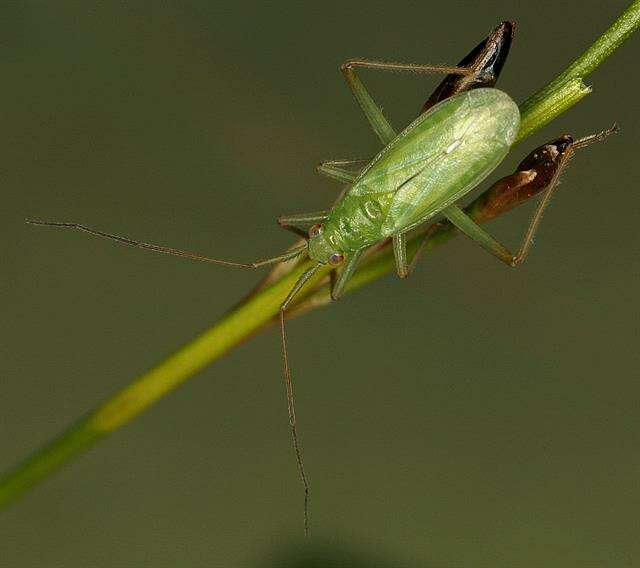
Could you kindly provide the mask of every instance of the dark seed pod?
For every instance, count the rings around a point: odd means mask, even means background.
[[[458,63],[458,67],[466,67],[478,72],[483,72],[481,77],[473,77],[451,74],[446,76],[423,106],[421,114],[436,104],[460,92],[480,87],[490,87],[494,86],[500,74],[508,55],[516,27],[515,22],[505,21],[496,27],[489,36],[482,41]]]
[[[548,187],[561,166],[573,151],[574,140],[570,135],[564,135],[533,150],[518,166],[515,172],[499,180],[486,192],[477,199],[471,206],[475,220],[481,222],[489,220],[512,209],[537,194],[542,192]]]

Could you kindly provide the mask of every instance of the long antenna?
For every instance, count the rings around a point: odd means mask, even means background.
[[[33,225],[72,229],[115,241],[122,244],[156,252],[226,266],[254,269],[266,265],[288,260],[300,255],[308,248],[306,243],[292,249],[281,255],[251,263],[241,263],[211,258],[196,253],[135,240],[125,237],[97,230],[81,224],[69,222],[45,221],[27,219],[26,222]],[[304,529],[305,537],[309,532],[309,484],[305,469],[298,435],[294,399],[294,392],[287,352],[285,325],[285,312],[288,306],[304,285],[320,268],[321,263],[313,266],[301,275],[283,302],[280,307],[280,322],[283,363],[283,374],[286,390],[288,417],[299,476],[304,488]]]
[[[62,228],[76,230],[100,237],[112,240],[122,244],[159,253],[182,257],[204,262],[220,265],[241,268],[254,269],[264,265],[272,264],[290,259],[302,253],[306,248],[306,244],[294,248],[281,255],[251,263],[242,263],[212,258],[196,253],[135,240],[125,237],[97,230],[81,224],[69,222],[43,221],[30,219],[26,219],[27,223],[32,225]]]
[[[285,312],[289,304],[304,285],[318,270],[321,265],[317,264],[303,273],[299,278],[280,307],[280,320],[281,342],[283,361],[283,377],[285,382],[288,414],[293,446],[296,458],[299,476],[303,486],[304,492],[304,531],[306,537],[309,533],[309,504],[310,488],[307,476],[305,471],[303,459],[298,435],[294,399],[294,392],[287,351],[285,325]]]

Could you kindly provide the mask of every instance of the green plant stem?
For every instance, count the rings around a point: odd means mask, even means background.
[[[565,83],[573,79],[583,79],[588,76],[627,39],[637,29],[640,18],[640,0],[634,0],[629,6],[615,21],[592,45],[570,64],[567,68],[544,87],[522,103],[521,110],[525,113],[555,92]]]
[[[305,261],[284,272],[272,272],[274,276],[212,326],[118,392],[113,395],[47,445],[38,451],[0,479],[0,508],[9,503],[107,434],[115,431],[204,367],[222,356],[235,346],[267,326],[277,314],[280,304],[298,277],[312,263]],[[635,0],[601,37],[555,79],[521,105],[522,124],[517,140],[522,140],[567,110],[591,91],[581,81],[607,58],[640,25],[640,0]],[[346,289],[351,291],[393,270],[393,258],[389,247],[384,247],[367,258]],[[322,267],[302,293],[298,301],[309,299],[308,307],[325,303],[328,296],[326,281],[329,271],[329,267]],[[440,225],[428,242],[427,250],[447,241],[457,233],[445,225]],[[473,206],[486,198],[484,193],[468,210],[478,221],[485,221],[481,209]],[[419,242],[415,239],[409,243],[409,251],[413,255]]]

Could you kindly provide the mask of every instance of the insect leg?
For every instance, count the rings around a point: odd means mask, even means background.
[[[320,212],[307,213],[282,216],[277,219],[278,224],[282,227],[290,230],[297,229],[303,232],[302,236],[307,237],[306,229],[315,224],[323,223],[327,219],[328,213],[327,211],[318,211]]]
[[[346,80],[348,85],[375,133],[384,145],[388,144],[396,136],[396,132],[386,118],[380,106],[375,102],[355,72],[355,66],[350,60],[341,66],[341,70]]]
[[[368,92],[356,73],[356,67],[382,70],[421,73],[443,73],[465,75],[476,75],[477,73],[470,69],[459,67],[449,67],[388,62],[360,59],[352,59],[342,64],[341,70],[350,88],[377,136],[386,146],[397,134],[384,115],[382,110]]]
[[[299,476],[303,486],[304,492],[304,530],[306,536],[308,534],[309,526],[309,497],[310,489],[308,480],[304,466],[297,428],[297,424],[294,400],[294,392],[287,350],[285,324],[285,312],[289,304],[306,283],[317,271],[322,266],[318,264],[308,270],[302,274],[286,298],[281,305],[279,313],[280,317],[281,345],[283,361],[283,376],[286,390],[287,406],[289,422]]]
[[[356,160],[333,160],[321,162],[316,168],[317,172],[328,177],[344,183],[350,183],[354,181],[362,168],[370,161],[366,159],[360,159]],[[344,166],[352,166],[354,165],[359,166],[358,170],[354,171]]]
[[[443,214],[451,223],[486,250],[502,261],[511,266],[516,266],[516,259],[518,255],[514,255],[498,241],[473,220],[461,209],[457,205],[453,205],[443,210]],[[521,259],[518,264],[523,261]]]
[[[396,272],[399,278],[406,278],[409,273],[409,266],[407,256],[406,233],[400,233],[392,237],[392,243],[396,266]]]
[[[364,250],[363,248],[362,250],[356,251],[350,254],[347,258],[346,262],[336,278],[332,283],[331,292],[331,296],[333,300],[338,300],[343,294],[346,284],[353,274],[356,268],[358,262]]]
[[[53,222],[34,220],[26,220],[27,223],[34,225],[71,229],[76,230],[100,237],[112,240],[122,244],[159,253],[182,257],[190,259],[214,264],[234,267],[254,269],[265,265],[278,263],[295,257],[303,253],[306,248],[306,244],[292,249],[281,255],[261,260],[251,263],[241,263],[230,261],[211,258],[197,253],[148,243],[113,234],[108,233],[85,226],[80,224],[67,222]]]
[[[534,236],[539,226],[542,216],[550,201],[553,193],[557,187],[560,176],[575,149],[584,147],[594,142],[602,140],[612,133],[617,131],[616,125],[600,133],[583,138],[574,142],[570,136],[564,136],[535,150],[520,164],[516,173],[497,182],[488,193],[495,191],[501,191],[512,185],[516,185],[516,192],[530,193],[532,195],[540,191],[541,186],[544,193],[533,214],[518,251],[515,255],[475,222],[472,218],[455,204],[442,211],[444,215],[455,226],[489,252],[510,266],[515,267],[523,263],[532,245]],[[505,194],[512,200],[513,195]]]

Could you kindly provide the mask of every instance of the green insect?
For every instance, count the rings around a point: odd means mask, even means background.
[[[510,47],[515,25],[505,21],[463,59],[456,68],[350,59],[341,69],[356,99],[384,148],[358,173],[346,168],[350,161],[326,162],[318,166],[320,172],[348,185],[330,210],[278,218],[280,225],[306,237],[306,243],[278,256],[249,264],[214,259],[194,253],[128,239],[72,223],[29,221],[35,224],[72,228],[141,248],[229,266],[255,268],[307,255],[316,264],[301,275],[280,307],[280,321],[289,417],[298,468],[304,490],[304,525],[307,532],[309,487],[299,446],[285,336],[285,313],[292,300],[305,284],[322,266],[327,264],[336,269],[331,295],[334,300],[341,296],[363,253],[370,247],[388,239],[392,239],[398,277],[409,276],[418,256],[408,259],[406,243],[408,234],[417,227],[440,216],[509,266],[516,266],[524,261],[544,210],[566,160],[574,149],[604,137],[608,132],[574,141],[567,135],[532,152],[515,173],[497,183],[495,187],[516,186],[533,194],[543,189],[547,191],[537,206],[518,252],[513,254],[465,213],[458,203],[499,165],[510,149],[516,137],[520,121],[518,106],[506,93],[493,88]],[[446,73],[447,77],[427,102],[418,118],[397,134],[358,77],[356,68],[427,73]]]

